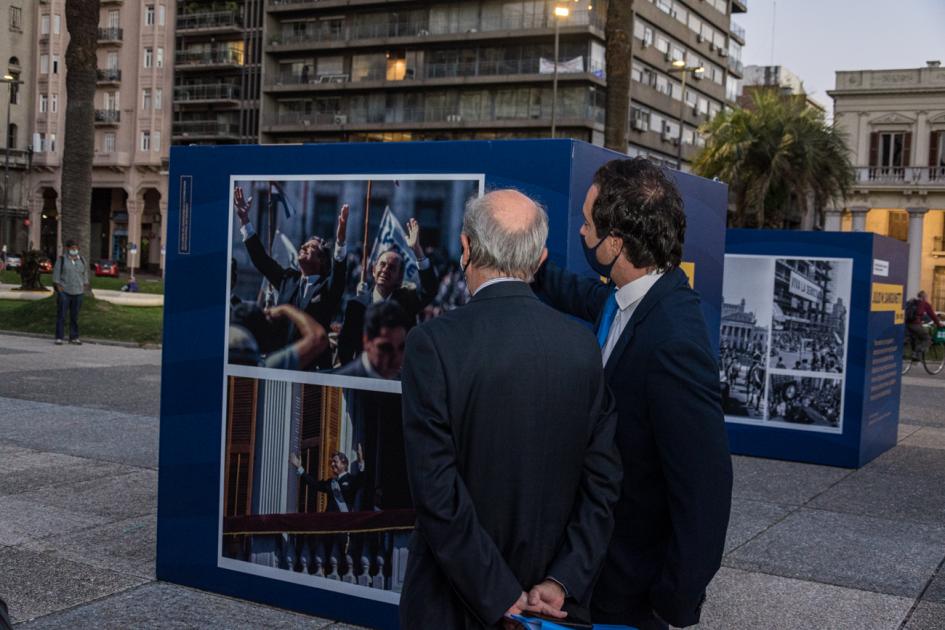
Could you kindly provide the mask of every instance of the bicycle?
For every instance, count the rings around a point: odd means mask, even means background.
[[[937,376],[945,367],[945,328],[937,328],[932,324],[924,324],[931,338],[931,344],[926,352],[918,352],[915,347],[915,337],[907,327],[904,344],[902,370],[903,375],[908,373],[915,362],[920,361],[928,374]]]

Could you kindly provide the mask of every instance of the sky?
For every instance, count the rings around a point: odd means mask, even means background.
[[[803,79],[807,92],[832,111],[832,100],[825,92],[835,86],[835,71],[843,70],[915,68],[925,66],[927,60],[945,60],[945,0],[747,0],[748,13],[733,14],[733,20],[746,28],[746,45],[741,56],[745,65],[783,65]],[[774,42],[772,58],[772,26],[774,22]]]

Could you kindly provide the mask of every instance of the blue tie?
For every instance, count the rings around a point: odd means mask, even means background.
[[[599,345],[602,349],[605,347],[609,334],[610,329],[614,320],[617,310],[616,289],[610,293],[604,305],[599,327],[597,333]]]

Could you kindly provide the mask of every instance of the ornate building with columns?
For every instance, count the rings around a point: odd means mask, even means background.
[[[98,87],[95,99],[95,148],[92,183],[90,256],[93,261],[101,258],[118,260],[122,265],[156,270],[163,267],[163,243],[166,230],[167,170],[171,134],[175,3],[170,0],[101,0],[98,45]],[[65,22],[65,0],[44,0],[25,3],[24,10],[32,11],[37,48],[31,98],[34,105],[32,121],[32,169],[29,196],[29,243],[52,258],[59,252],[61,236],[59,226],[61,166],[66,109],[65,54],[69,38]]]
[[[825,230],[868,231],[897,238],[909,243],[909,268],[907,294],[912,297],[921,289],[926,289],[936,310],[945,310],[945,70],[938,61],[929,61],[925,67],[897,70],[837,71],[836,88],[828,93],[834,98],[834,121],[847,135],[850,154],[856,169],[856,181],[844,208],[827,210]]]

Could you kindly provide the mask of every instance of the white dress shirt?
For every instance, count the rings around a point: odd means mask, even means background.
[[[626,326],[629,322],[635,310],[646,294],[664,274],[654,271],[635,280],[619,288],[616,293],[616,298],[618,307],[611,325],[606,342],[602,350],[602,359],[605,366]]]
[[[491,285],[506,282],[524,282],[518,278],[508,277],[498,277],[486,281],[481,284],[476,290],[473,294],[474,295],[481,291],[483,289]]]

